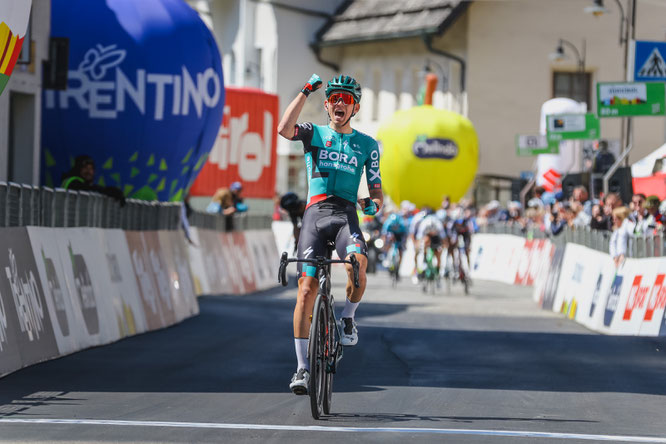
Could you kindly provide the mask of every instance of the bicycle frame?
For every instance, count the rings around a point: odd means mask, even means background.
[[[287,265],[292,262],[298,262],[314,264],[316,268],[316,273],[319,283],[319,290],[313,306],[308,346],[308,356],[310,360],[311,375],[309,391],[313,418],[318,420],[322,413],[329,414],[332,394],[333,374],[337,371],[337,366],[343,355],[343,348],[339,341],[340,333],[337,321],[335,317],[333,296],[331,295],[330,268],[332,263],[343,263],[352,265],[353,273],[353,282],[356,288],[360,287],[359,276],[359,264],[355,256],[351,255],[349,260],[330,260],[331,251],[329,247],[326,257],[319,257],[312,259],[300,259],[288,258],[287,253],[283,253],[281,258],[278,276],[278,280],[283,286],[287,286],[286,271]]]

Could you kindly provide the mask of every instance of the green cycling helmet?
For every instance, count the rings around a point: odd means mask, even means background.
[[[362,95],[361,90],[361,85],[353,78],[349,76],[343,75],[335,77],[328,82],[325,93],[327,98],[335,91],[345,91],[351,94],[354,98],[357,104],[359,103]]]

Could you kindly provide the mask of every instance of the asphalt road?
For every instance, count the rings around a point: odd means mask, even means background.
[[[244,297],[212,296],[201,298],[201,315],[176,326],[24,369],[0,380],[0,442],[313,442],[374,442],[533,443],[610,441],[615,442],[666,442],[666,339],[599,336],[560,316],[536,309],[528,289],[478,281],[468,297],[455,288],[451,294],[423,295],[407,281],[392,290],[384,275],[371,276],[366,297],[358,311],[359,345],[347,349],[334,384],[333,415],[317,422],[310,415],[308,398],[293,396],[287,386],[295,367],[291,321],[295,292],[292,287]],[[342,284],[334,287],[339,309],[343,300]],[[343,277],[337,270],[336,283]]]

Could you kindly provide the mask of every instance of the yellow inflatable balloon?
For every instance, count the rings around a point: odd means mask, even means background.
[[[398,111],[386,122],[380,128],[377,135],[382,147],[380,167],[384,191],[397,203],[408,200],[420,207],[426,205],[436,208],[440,206],[444,196],[449,196],[452,202],[456,202],[465,195],[475,176],[478,166],[478,140],[476,132],[470,120],[454,112],[435,108],[429,105],[423,105],[406,110]]]

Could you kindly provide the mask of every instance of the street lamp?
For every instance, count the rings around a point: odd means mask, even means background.
[[[559,39],[555,52],[548,55],[550,59],[555,62],[561,61],[566,59],[567,57],[564,51],[564,45],[565,45],[572,49],[575,55],[578,67],[579,72],[582,73],[585,71],[585,40],[583,40],[582,55],[574,44],[564,39]]]
[[[620,0],[615,0],[620,12],[620,33],[619,44],[622,45],[627,43],[628,38],[627,34],[628,28],[627,22],[628,18],[625,13],[622,5]],[[594,4],[590,6],[584,8],[584,12],[590,13],[596,17],[599,17],[612,11],[604,6],[603,0],[594,0]]]

